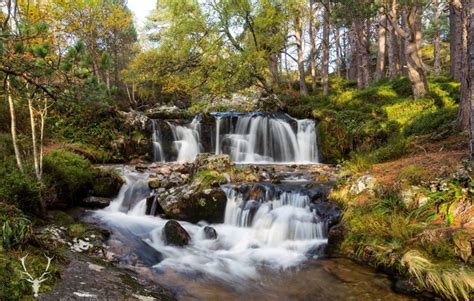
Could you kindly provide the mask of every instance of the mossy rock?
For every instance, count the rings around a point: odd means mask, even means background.
[[[120,175],[114,170],[106,169],[99,169],[94,171],[94,180],[92,183],[92,187],[91,191],[93,196],[103,197],[108,198],[112,198],[116,196],[120,190],[121,186],[123,185],[124,181]]]
[[[77,238],[82,236],[88,231],[88,227],[87,226],[83,224],[77,223],[78,224],[73,224],[69,225],[68,230],[68,234],[73,238]]]

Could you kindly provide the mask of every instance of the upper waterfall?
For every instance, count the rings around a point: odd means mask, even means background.
[[[175,120],[166,121],[162,127],[158,127],[156,120],[153,121],[153,133],[154,155],[155,161],[169,161],[192,160],[201,152],[212,152],[216,154],[228,154],[235,163],[296,163],[303,164],[319,162],[316,127],[316,121],[309,119],[295,119],[284,113],[269,114],[265,113],[246,113],[226,112],[224,113],[211,113],[211,118],[204,119],[199,114],[189,123],[181,123]],[[156,129],[166,131],[165,127],[172,133],[168,137],[168,141],[164,138],[158,142],[155,138],[163,136]]]

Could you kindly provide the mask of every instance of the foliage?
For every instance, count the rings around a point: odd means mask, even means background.
[[[0,162],[0,199],[3,200],[9,204],[13,204],[24,211],[37,214],[41,212],[41,196],[44,189],[44,186],[33,177],[31,173],[23,174],[18,170],[14,162],[14,158],[10,157]]]
[[[66,150],[60,149],[56,149],[45,157],[44,168],[45,174],[50,185],[55,187],[65,199],[69,199],[72,202],[84,196],[87,191],[87,187],[89,187],[93,177],[92,170],[90,162],[81,156]]]
[[[402,169],[398,175],[398,179],[401,181],[405,181],[410,184],[415,185],[421,184],[422,180],[423,180],[427,177],[426,172],[423,168],[423,167],[416,165],[411,165]]]
[[[4,249],[10,249],[18,246],[25,242],[28,238],[31,233],[31,221],[18,209],[14,206],[10,205],[0,202],[0,252]]]

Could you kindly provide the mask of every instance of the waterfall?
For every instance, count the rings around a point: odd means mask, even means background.
[[[150,195],[151,191],[148,185],[148,181],[149,173],[139,173],[135,171],[131,170],[127,168],[123,168],[121,171],[125,182],[122,186],[117,196],[105,210],[112,212],[119,212],[128,213],[132,212],[136,215],[143,211],[143,204],[142,200],[146,202],[146,198]]]
[[[186,160],[194,160],[197,155],[201,152],[200,135],[200,117],[198,114],[189,125],[178,125],[168,122],[169,127],[170,127],[173,134],[174,139],[173,143],[176,149],[178,154],[177,161]]]
[[[309,119],[299,120],[294,119],[285,114],[273,114],[251,113],[246,114],[234,113],[214,113],[216,120],[216,142],[215,153],[228,153],[233,161],[239,163],[268,163],[272,162],[281,163],[318,163],[318,158],[316,130],[316,125],[314,121]]]
[[[248,199],[248,194],[241,193],[229,185],[223,187],[228,199],[225,214],[225,224],[241,227],[250,227],[256,230],[259,235],[261,240],[271,245],[277,245],[289,240],[303,240],[324,239],[326,236],[326,226],[324,222],[320,222],[316,214],[310,210],[310,200],[307,195],[297,190],[271,192],[267,190],[261,201]]]
[[[165,162],[165,158],[162,146],[160,128],[157,122],[157,120],[152,120],[152,140],[153,154],[153,158],[154,162]]]

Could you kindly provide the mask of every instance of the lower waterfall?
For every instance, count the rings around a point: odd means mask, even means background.
[[[262,193],[254,197],[250,192],[241,192],[238,188],[228,185],[221,186],[227,196],[224,223],[211,225],[217,232],[217,240],[206,239],[204,231],[205,221],[201,222],[197,225],[185,222],[179,222],[191,236],[190,244],[182,248],[165,244],[163,236],[163,228],[167,220],[157,217],[145,215],[147,198],[151,192],[145,185],[149,176],[146,172],[140,173],[127,168],[122,171],[126,181],[117,197],[107,208],[95,212],[95,216],[103,222],[140,238],[163,256],[163,260],[155,264],[154,268],[158,270],[171,269],[178,272],[193,273],[200,273],[230,282],[240,279],[258,279],[260,268],[283,269],[298,265],[314,255],[314,250],[327,242],[327,225],[311,208],[309,196],[299,188],[275,189],[262,185]]]

